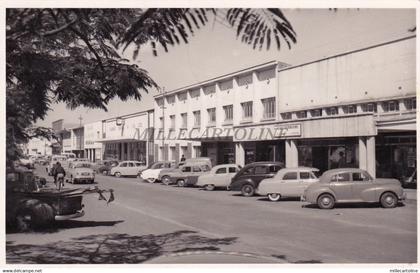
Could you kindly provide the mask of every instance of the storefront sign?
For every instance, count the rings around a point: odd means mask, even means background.
[[[276,138],[291,137],[297,137],[301,136],[302,132],[301,131],[301,124],[284,124],[280,125],[275,125],[274,128],[276,133],[274,137]]]

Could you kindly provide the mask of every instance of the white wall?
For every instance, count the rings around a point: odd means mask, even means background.
[[[415,45],[416,39],[408,39],[356,52],[285,70],[279,72],[279,112],[287,112],[302,109],[315,108],[316,106],[331,105],[348,102],[380,99],[406,96],[415,94],[415,80],[416,62]]]

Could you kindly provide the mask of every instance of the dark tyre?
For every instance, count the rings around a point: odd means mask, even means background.
[[[185,187],[186,185],[186,183],[184,179],[181,179],[177,180],[177,183],[178,187]]]
[[[394,208],[397,206],[398,200],[395,194],[391,192],[386,192],[382,194],[380,200],[381,206],[384,208]]]
[[[271,193],[267,195],[269,200],[275,202],[279,201],[281,197],[281,195],[277,193]]]
[[[215,188],[215,186],[211,184],[208,184],[204,186],[205,190],[209,191],[213,191]]]
[[[54,212],[51,206],[47,204],[39,202],[34,204],[31,208],[26,208],[22,209],[17,213],[16,220],[17,227],[19,231],[27,231],[31,229],[42,227],[46,227],[54,221]]]
[[[169,176],[163,176],[162,179],[161,178],[163,184],[166,185],[170,185],[171,184],[171,180]]]
[[[120,172],[116,172],[115,175],[115,177],[119,178],[120,176],[121,178],[121,173]]]
[[[249,184],[246,184],[242,186],[241,190],[241,194],[246,197],[249,197],[254,195],[255,191],[255,189],[253,185]]]
[[[322,209],[331,209],[334,207],[335,203],[334,197],[332,195],[328,194],[323,194],[319,196],[317,200],[318,207]]]
[[[106,170],[102,171],[102,174],[106,176],[107,174],[108,176],[108,172],[109,171]]]

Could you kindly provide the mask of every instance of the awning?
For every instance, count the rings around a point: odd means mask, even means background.
[[[133,138],[116,138],[114,139],[106,139],[98,140],[95,142],[106,143],[112,143],[129,142],[146,142],[145,140],[141,140]]]

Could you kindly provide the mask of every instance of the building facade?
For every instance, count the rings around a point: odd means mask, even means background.
[[[357,50],[299,65],[291,66],[278,62],[270,62],[162,94],[155,97],[156,126],[165,138],[155,141],[155,156],[160,159],[179,159],[181,153],[188,157],[209,156],[215,164],[235,162],[241,166],[255,161],[273,160],[283,162],[287,167],[304,166],[318,167],[320,171],[340,167],[358,167],[368,170],[374,177],[398,177],[410,175],[416,165],[416,106],[415,73],[416,69],[415,36]]]
[[[102,158],[105,159],[128,160],[136,160],[148,164],[154,161],[153,148],[153,144],[154,140],[153,136],[154,116],[153,110],[150,110],[108,119],[101,121],[101,139],[96,142],[102,143]]]
[[[93,122],[85,124],[84,127],[84,145],[85,157],[90,160],[90,161],[95,162],[102,159],[102,143],[100,142],[102,139],[102,121],[96,121],[98,122]]]

